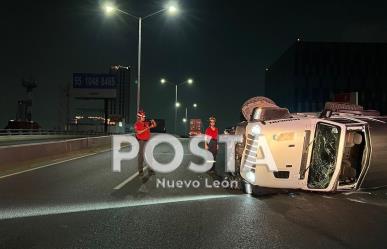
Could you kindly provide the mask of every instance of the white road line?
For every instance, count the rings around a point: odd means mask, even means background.
[[[134,179],[139,175],[139,172],[137,172],[131,176],[121,183],[113,188],[114,190],[118,190],[120,189]],[[169,152],[165,153],[161,152],[162,153],[153,153],[156,155],[167,155],[169,154],[174,155],[174,153],[167,153]],[[183,154],[186,155],[192,155],[194,154],[188,153]],[[145,169],[143,170],[145,170],[149,167],[147,166],[143,168]],[[214,162],[216,161],[212,161],[210,162]]]
[[[0,179],[3,179],[12,176],[21,174],[32,171],[44,168],[71,161],[91,156],[111,150],[110,148],[109,150],[105,150],[95,153],[85,155],[73,158],[72,158],[57,162],[33,168],[21,171],[6,175],[2,176],[0,176]]]
[[[121,183],[112,189],[117,190],[119,190],[120,189],[128,183],[134,179],[139,175],[139,172],[137,172],[131,176]],[[143,170],[145,170],[149,167],[147,166],[143,168],[145,169]]]

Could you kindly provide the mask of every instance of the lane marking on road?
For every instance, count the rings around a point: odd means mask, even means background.
[[[117,190],[119,190],[120,189],[128,183],[134,179],[139,175],[139,172],[136,172],[136,173],[132,175],[124,181],[112,189]],[[149,169],[148,168],[148,166],[145,166],[143,170]]]
[[[64,160],[62,161],[52,163],[40,166],[25,170],[17,172],[2,176],[0,176],[0,179],[2,179],[13,176],[40,169],[56,165],[71,161],[95,155],[106,152],[112,150],[110,149],[106,150],[105,150],[94,153],[81,156]]]
[[[139,175],[139,172],[136,172],[124,181],[113,188],[114,190],[118,190],[120,189],[134,179]],[[174,153],[167,153],[169,152],[165,153],[161,152],[162,153],[154,153],[154,155],[174,155]],[[188,153],[183,154],[186,155],[192,155],[194,154]],[[148,166],[147,166],[143,168],[145,169],[144,170],[148,169]],[[208,161],[211,162],[216,162],[214,161]]]
[[[154,152],[153,155],[175,155],[175,153],[173,152],[156,152],[158,153]],[[183,154],[184,156],[189,155],[195,155],[191,153],[185,153]]]

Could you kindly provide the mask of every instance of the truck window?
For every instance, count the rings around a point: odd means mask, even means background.
[[[311,162],[309,167],[308,188],[315,189],[324,189],[328,187],[335,169],[337,158],[339,144],[340,138],[340,127],[328,124],[322,123],[318,123],[316,127],[316,131],[314,140],[313,145]]]

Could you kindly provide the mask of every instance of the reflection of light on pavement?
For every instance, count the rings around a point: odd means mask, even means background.
[[[349,195],[357,194],[361,194],[372,195],[372,193],[370,192],[356,191],[358,192],[346,192],[341,194],[348,196]]]
[[[355,199],[351,198],[347,198],[347,200],[354,202],[366,204],[368,202],[366,202],[362,200]]]
[[[71,205],[51,206],[47,206],[24,208],[16,209],[18,208],[10,209],[0,210],[0,220],[28,217],[49,215],[62,214],[81,212],[104,210],[119,208],[142,206],[163,204],[205,200],[226,198],[230,197],[234,197],[237,195],[197,195],[199,196],[172,197],[168,198],[145,200],[140,201],[132,200],[123,201],[117,202],[105,202],[95,203],[77,204]]]
[[[380,194],[375,192],[354,191],[354,192],[341,193],[337,195],[333,196],[328,196],[322,195],[323,198],[335,200],[344,200],[369,206],[375,206],[387,208],[387,204],[385,201],[384,193]],[[351,195],[356,195],[352,198],[346,196],[353,196]],[[359,195],[361,196],[356,196]]]

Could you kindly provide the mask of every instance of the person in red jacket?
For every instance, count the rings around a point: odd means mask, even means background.
[[[134,128],[136,133],[136,137],[139,143],[138,165],[138,170],[139,174],[141,177],[145,174],[143,172],[144,154],[144,148],[146,143],[150,138],[150,129],[156,127],[156,123],[154,120],[146,121],[146,116],[144,111],[139,111],[137,114],[137,121],[134,125]],[[150,168],[149,170],[149,174],[152,174],[153,172]]]
[[[215,162],[216,160],[216,158],[219,147],[218,142],[218,128],[214,125],[216,125],[216,118],[212,116],[209,119],[209,127],[206,129],[205,134],[205,149],[209,150],[213,155]],[[215,168],[215,163],[214,163],[210,171],[214,172]]]

